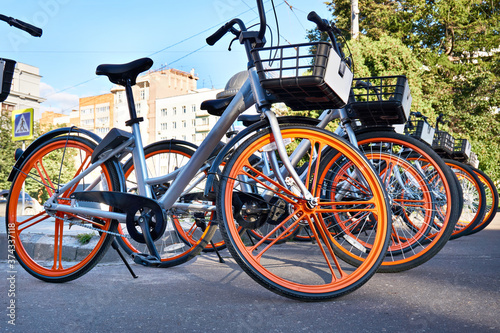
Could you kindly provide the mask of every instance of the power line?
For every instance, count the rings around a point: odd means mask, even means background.
[[[170,45],[150,54],[146,57],[150,57],[157,54],[162,52],[191,39],[204,33],[217,27],[226,22],[226,21],[221,22],[223,23],[219,23],[212,26],[206,29],[180,41]],[[87,83],[93,80],[97,79],[97,77],[93,77],[93,78],[66,88],[56,91],[55,92],[51,94],[46,96],[46,98],[54,95],[58,93],[66,91],[79,86],[83,84]],[[238,16],[244,15],[246,13],[252,10],[252,8],[249,9],[237,15]],[[199,49],[192,52],[188,54],[188,55],[193,53],[201,49],[200,47]],[[175,60],[176,61],[180,60],[182,58]],[[182,57],[183,58],[186,56]]]

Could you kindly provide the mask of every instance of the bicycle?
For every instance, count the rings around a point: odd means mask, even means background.
[[[392,246],[378,271],[395,272],[413,268],[429,260],[445,245],[458,219],[461,203],[456,179],[451,171],[441,160],[433,150],[418,141],[396,133],[390,126],[395,118],[399,122],[403,122],[407,119],[401,115],[401,101],[410,99],[408,89],[405,90],[406,79],[402,77],[388,77],[384,78],[365,78],[385,82],[378,85],[383,87],[386,91],[382,92],[376,87],[363,83],[362,79],[356,79],[355,88],[378,90],[375,94],[364,91],[360,96],[374,96],[377,102],[370,106],[370,100],[358,101],[351,99],[345,109],[324,111],[317,120],[303,117],[283,117],[283,122],[307,123],[322,128],[335,119],[340,119],[340,124],[335,133],[346,137],[353,145],[358,145],[378,169],[380,176],[385,178],[386,184],[393,186],[391,196],[395,203],[393,207],[393,217]],[[230,153],[236,143],[243,137],[266,124],[257,116],[240,116],[241,121],[249,127],[241,132],[223,148],[223,152]],[[336,27],[330,25],[312,12],[308,17],[323,31],[327,31],[338,54],[344,59],[341,47],[336,41],[334,34]],[[310,241],[312,233],[303,226],[290,231],[275,241],[282,242],[292,239],[299,241]],[[205,101],[202,106],[212,115],[221,115],[232,98],[228,97],[220,100]],[[250,238],[264,239],[264,242],[276,239],[269,236],[274,223],[265,223],[258,229],[259,233],[252,233]],[[385,125],[385,127],[365,128],[358,133],[353,130],[352,125],[356,116],[369,125]],[[213,163],[207,180],[212,183],[225,154],[220,154]],[[346,237],[345,241],[356,247],[366,249],[362,243],[357,243]],[[353,105],[359,106],[363,111],[352,115]],[[343,232],[334,231],[332,226],[332,234],[337,237],[348,234]],[[344,256],[344,260],[354,264],[360,262]],[[393,99],[395,90],[399,96],[399,102]],[[366,108],[375,110],[375,114],[366,112]],[[403,219],[397,228],[394,227],[396,221]],[[303,156],[298,147],[295,155]],[[394,78],[397,83],[386,83]],[[384,111],[386,117],[377,117]],[[388,94],[387,89],[396,89]],[[271,57],[262,61],[275,59]],[[332,185],[335,180],[329,180]],[[416,223],[410,223],[413,218]],[[301,106],[291,104],[297,108]],[[259,232],[262,227],[265,231]],[[295,61],[299,62],[299,56]]]
[[[75,279],[89,271],[104,253],[114,237],[123,237],[117,230],[117,221],[125,223],[130,237],[147,245],[149,253],[134,253],[134,261],[147,266],[161,266],[166,257],[159,253],[155,243],[167,231],[173,230],[176,218],[202,213],[210,215],[217,209],[217,220],[213,220],[195,251],[201,251],[212,235],[219,220],[223,221],[221,228],[225,243],[238,264],[257,282],[276,293],[292,298],[309,301],[330,299],[358,289],[375,273],[386,252],[389,241],[390,215],[383,186],[367,160],[348,142],[324,130],[304,125],[280,124],[270,108],[271,104],[253,66],[256,54],[253,50],[265,44],[266,20],[262,0],[257,0],[260,19],[260,31],[248,31],[241,20],[233,19],[207,39],[213,44],[229,31],[238,34],[249,59],[249,77],[207,137],[183,167],[156,178],[148,178],[139,125],[141,118],[137,117],[131,89],[138,75],[152,66],[152,60],[145,58],[121,65],[99,65],[95,73],[107,76],[113,83],[125,86],[130,118],[125,124],[133,128],[131,133],[113,129],[98,145],[96,137],[81,129],[59,129],[48,133],[36,140],[18,158],[9,179],[13,182],[7,208],[8,233],[16,242],[16,257],[23,267],[35,277],[50,282],[63,282]],[[186,189],[238,115],[254,103],[269,122],[268,126],[245,140],[227,160],[218,186],[215,206],[187,198],[184,203],[179,201]],[[265,245],[261,242],[250,246],[242,230],[255,228],[273,209],[273,199],[286,201],[287,208],[277,228],[290,220],[294,226],[306,223],[314,233],[316,241],[285,252],[275,241]],[[357,236],[370,245],[370,251],[364,253],[338,243],[330,235],[322,217],[323,212],[371,212],[377,219],[368,232]],[[354,163],[350,170],[357,176],[352,178],[354,195],[339,202],[325,201],[318,195],[321,191],[321,178],[329,171],[331,156]],[[64,235],[69,226],[89,228],[98,233],[93,241],[90,254],[73,264],[63,261]],[[42,192],[49,197],[44,204],[45,212],[25,220],[16,217],[13,200],[25,182],[42,185]],[[50,238],[54,245],[54,253],[47,264],[33,256],[29,249],[23,247],[22,234],[31,227],[46,222],[55,232]],[[118,162],[128,154],[132,154],[137,181],[137,194],[127,193],[123,172]],[[310,142],[306,156],[292,162],[284,142],[295,144]],[[358,267],[346,267],[338,258],[335,251],[356,252],[355,256],[364,260]],[[70,179],[64,179],[60,170],[69,154],[73,164],[78,156],[81,163]],[[55,171],[44,168],[44,156],[59,149],[63,158]],[[308,178],[303,183],[293,166],[310,160]],[[345,103],[329,85],[331,95],[323,100],[329,104]],[[169,184],[165,192],[156,197],[154,185]],[[280,163],[286,171],[286,178],[280,175]],[[327,46],[330,60],[336,56]],[[302,101],[306,98],[290,95],[292,99]],[[266,204],[254,200],[261,197],[266,198]],[[262,167],[270,167],[271,173],[263,172]],[[85,191],[75,191],[82,184]],[[349,71],[344,67],[347,81]]]
[[[455,239],[468,234],[482,221],[485,216],[486,208],[486,196],[485,189],[476,172],[464,163],[467,160],[470,153],[470,146],[467,140],[460,140],[458,145],[455,145],[455,140],[449,133],[439,130],[439,125],[447,123],[443,119],[444,115],[440,114],[436,120],[436,124],[435,128],[429,125],[428,118],[419,113],[412,113],[411,116],[423,119],[418,121],[416,125],[412,124],[410,119],[406,128],[406,132],[417,137],[421,136],[422,128],[432,128],[434,131],[428,130],[429,133],[435,132],[433,137],[427,135],[426,143],[431,144],[433,149],[443,158],[445,162],[454,172],[459,180],[461,192],[464,199],[464,205],[460,217],[450,238]]]

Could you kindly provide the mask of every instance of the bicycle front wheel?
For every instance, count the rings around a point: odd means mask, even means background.
[[[32,197],[43,202],[51,197],[64,184],[83,173],[89,166],[92,153],[96,145],[91,141],[82,137],[72,136],[61,136],[52,139],[37,148],[28,156],[13,180],[7,204],[7,216],[6,221],[9,238],[15,246],[15,256],[26,271],[37,278],[49,282],[66,282],[82,276],[97,264],[108,248],[113,238],[108,232],[116,232],[116,221],[54,211],[41,210],[31,217],[19,214],[18,206],[21,202],[23,188]],[[57,197],[58,204],[71,205],[70,195],[76,190],[109,191],[119,191],[120,187],[117,168],[118,163],[106,162],[86,176],[68,190]],[[80,206],[112,210],[112,208],[95,203],[81,203]]]
[[[376,271],[385,255],[389,243],[390,213],[384,190],[377,175],[364,156],[344,140],[324,130],[304,125],[281,125],[281,132],[290,156],[296,146],[302,142],[308,143],[308,150],[295,165],[302,171],[301,178],[316,200],[310,201],[303,199],[295,182],[287,176],[284,181],[275,176],[284,170],[274,170],[271,165],[280,166],[273,135],[269,129],[265,129],[249,138],[236,150],[227,163],[223,172],[218,193],[218,214],[222,219],[221,232],[228,248],[235,260],[250,277],[269,290],[290,298],[308,301],[332,299],[353,291],[363,285]],[[323,198],[325,176],[331,167],[331,160],[352,160],[351,176],[338,186],[344,187],[344,194],[333,200]],[[340,229],[330,220],[331,215],[339,212],[353,214],[352,228],[358,227],[363,231],[354,235],[339,234],[334,236],[329,229]],[[307,226],[313,236],[310,242],[298,242],[289,237],[290,231],[300,226]],[[261,235],[261,240],[255,241],[249,234],[249,230],[256,230],[267,223],[274,226],[267,235]],[[359,267],[353,267],[339,259],[340,252],[347,252],[361,260]],[[270,151],[278,161],[267,166],[263,155],[269,155]],[[361,242],[369,247],[360,246]]]

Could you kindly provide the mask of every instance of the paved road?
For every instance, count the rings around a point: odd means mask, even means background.
[[[396,274],[377,274],[359,290],[334,301],[318,303],[301,303],[278,296],[261,287],[243,273],[226,252],[226,264],[219,264],[214,256],[204,255],[187,264],[169,269],[157,269],[133,266],[140,278],[133,280],[122,264],[114,263],[101,264],[89,273],[76,281],[57,285],[41,282],[27,274],[19,265],[12,281],[16,296],[11,298],[7,293],[11,287],[6,261],[0,257],[0,279],[1,301],[0,332],[190,332],[445,332],[500,332],[500,217],[497,217],[492,225],[478,234],[452,241],[431,261],[410,271]],[[9,325],[9,302],[15,300],[15,326]]]

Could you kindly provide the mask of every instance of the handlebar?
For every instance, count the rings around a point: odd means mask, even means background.
[[[40,37],[42,34],[42,29],[25,22],[14,18],[3,15],[0,14],[0,20],[7,22],[9,25],[17,28],[27,32],[33,36],[36,37]]]
[[[251,40],[255,40],[257,45],[262,46],[264,42],[264,38],[266,30],[266,18],[264,8],[263,0],[256,0],[257,4],[260,21],[260,27],[258,32],[248,31],[247,30],[243,21],[237,18],[233,19],[225,24],[214,33],[207,38],[206,39],[207,44],[212,46],[220,40],[227,32],[231,31],[236,36],[240,37],[240,41],[243,45],[245,39]],[[238,31],[232,27],[236,24],[239,26],[240,30]]]
[[[312,11],[308,14],[307,19],[310,21],[314,23],[316,23],[317,26],[320,31],[326,32],[330,30],[330,26],[327,20],[326,19],[322,19],[316,12]]]
[[[228,31],[232,31],[234,33],[233,34],[237,35],[239,33],[233,27],[236,23],[239,27],[241,32],[242,31],[246,31],[246,28],[244,23],[239,19],[233,19],[225,24],[220,28],[213,34],[206,38],[206,41],[208,45],[212,46],[218,42]]]
[[[331,25],[326,19],[322,19],[316,12],[313,11],[308,14],[307,18],[310,22],[316,23],[318,30],[322,31],[327,33],[331,41],[332,45],[334,49],[341,58],[342,59],[346,58],[343,52],[341,47],[337,41],[335,34],[341,35],[341,31],[332,23]],[[352,66],[351,62],[349,60],[349,66]]]

